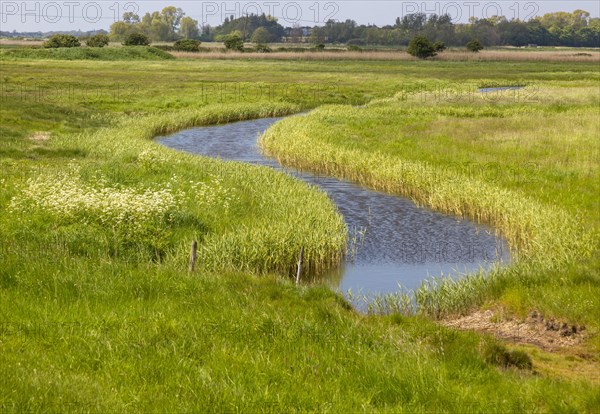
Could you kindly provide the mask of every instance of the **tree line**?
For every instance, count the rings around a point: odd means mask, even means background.
[[[427,15],[423,13],[410,14],[396,19],[395,24],[382,27],[371,25],[360,25],[352,20],[340,22],[330,20],[322,26],[306,27],[283,27],[273,16],[255,15],[226,18],[221,25],[214,27],[208,25],[200,26],[196,20],[185,15],[182,9],[170,6],[159,11],[148,13],[141,17],[133,13],[125,13],[122,21],[113,23],[110,28],[110,36],[112,41],[122,41],[132,33],[143,33],[152,41],[173,41],[179,39],[193,39],[205,41],[224,41],[231,33],[241,34],[243,40],[259,43],[306,41],[315,44],[336,43],[340,44],[406,46],[414,37],[423,36],[433,42],[441,42],[449,46],[463,46],[472,39],[478,39],[484,46],[523,46],[531,44],[542,46],[565,46],[600,47],[600,18],[591,18],[590,13],[583,10],[551,13],[525,21],[498,16],[479,19],[473,18],[467,23],[455,24],[449,15]]]

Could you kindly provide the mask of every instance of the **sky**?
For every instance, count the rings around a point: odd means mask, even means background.
[[[313,0],[201,1],[194,0],[164,1],[70,0],[40,1],[18,0],[10,1],[0,0],[0,30],[27,32],[44,31],[108,29],[113,22],[119,20],[124,12],[132,11],[140,15],[171,5],[182,8],[186,14],[203,23],[215,26],[220,24],[226,16],[240,17],[246,14],[273,14],[283,26],[310,26],[321,25],[329,19],[341,21],[351,19],[360,24],[374,24],[380,26],[394,24],[396,18],[412,13],[421,12],[428,14],[449,14],[455,23],[466,22],[471,16],[482,18],[498,15],[526,20],[537,15],[559,11],[571,12],[577,9],[582,9],[590,12],[592,17],[600,17],[600,1],[564,1],[554,0],[536,1],[498,0],[494,1],[470,0],[444,1],[354,0],[321,1]]]

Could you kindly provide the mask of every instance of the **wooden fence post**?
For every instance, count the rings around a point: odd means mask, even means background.
[[[195,267],[197,255],[197,242],[198,241],[194,240],[191,245],[190,259],[189,266],[189,272],[193,272]]]
[[[300,251],[299,258],[297,266],[296,284],[297,286],[300,282],[300,277],[302,269],[303,258],[304,252],[304,247],[302,246]]]

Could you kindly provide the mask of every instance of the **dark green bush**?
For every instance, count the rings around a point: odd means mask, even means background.
[[[89,47],[100,47],[100,48],[108,45],[109,43],[109,39],[108,35],[100,33],[100,34],[95,35],[86,40],[86,45]]]
[[[199,52],[201,42],[197,40],[191,39],[180,39],[175,42],[173,46],[173,49],[177,51],[194,52]]]
[[[132,33],[128,35],[123,43],[123,45],[128,46],[146,46],[150,44],[150,42],[149,38],[145,35],[141,33]]]
[[[81,43],[77,37],[71,35],[61,34],[54,34],[42,45],[46,48],[63,48],[80,47]]]
[[[442,52],[447,49],[447,47],[444,42],[440,41],[438,41],[433,44],[433,47],[436,52]]]
[[[474,40],[476,39],[470,41],[466,44],[466,48],[470,51],[475,53],[480,51],[484,49],[483,45],[477,40]]]
[[[350,51],[361,51],[364,50],[360,47],[356,45],[350,44],[347,45],[347,50]]]
[[[433,44],[426,37],[422,36],[417,36],[410,41],[407,51],[410,54],[421,59],[427,59],[425,58],[436,56],[436,51]]]
[[[244,49],[244,43],[241,37],[237,34],[229,34],[231,35],[227,35],[224,41],[224,46],[225,44],[226,49],[231,50],[243,51]]]

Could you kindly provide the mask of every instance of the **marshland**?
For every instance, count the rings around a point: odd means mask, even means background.
[[[600,403],[599,321],[600,317],[599,235],[600,72],[597,51],[579,59],[550,56],[550,51],[519,51],[520,57],[504,59],[501,51],[486,59],[388,59],[376,54],[364,60],[352,54],[320,59],[239,55],[210,59],[158,51],[109,47],[91,57],[67,49],[0,49],[2,92],[0,135],[0,406],[3,412],[374,412],[596,412]],[[451,278],[425,277],[415,288],[387,292],[357,311],[358,294],[332,289],[325,276],[348,260],[355,231],[347,226],[342,207],[321,188],[270,167],[170,149],[160,142],[189,129],[274,117],[281,118],[256,137],[261,152],[283,168],[331,178],[410,203],[433,216],[487,229],[510,248],[510,263]],[[499,335],[505,326],[535,327],[540,338]],[[490,312],[487,329],[463,321]],[[190,242],[198,241],[196,267],[189,272]],[[295,284],[299,251],[303,248],[303,283]],[[521,86],[483,94],[480,88]]]

